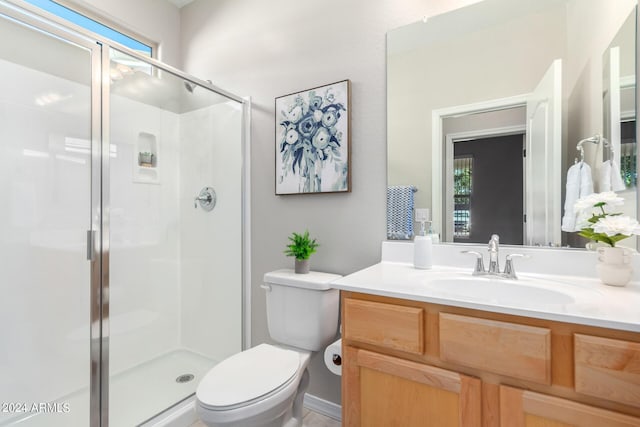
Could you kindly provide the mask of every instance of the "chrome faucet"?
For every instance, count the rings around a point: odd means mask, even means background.
[[[472,275],[476,276],[481,275],[491,275],[511,279],[517,279],[517,277],[512,259],[518,257],[528,258],[528,255],[519,254],[515,253],[506,255],[506,259],[504,272],[500,272],[499,263],[499,235],[493,234],[488,244],[489,260],[489,267],[486,271],[484,267],[483,257],[480,252],[468,250],[462,251],[462,253],[472,254],[476,256],[476,263]]]
[[[476,257],[476,264],[473,273],[471,274],[475,276],[478,275],[486,275],[487,273],[485,270],[484,265],[483,258],[482,254],[476,251],[467,250],[463,250],[462,253],[475,255]]]
[[[489,260],[489,264],[488,273],[491,274],[500,273],[499,262],[499,237],[497,234],[493,234],[488,244]]]
[[[528,258],[528,257],[529,256],[521,254],[516,253],[512,254],[508,254],[506,257],[506,260],[504,272],[502,274],[504,277],[512,279],[517,279],[517,276],[515,271],[513,262],[513,258],[517,257]]]

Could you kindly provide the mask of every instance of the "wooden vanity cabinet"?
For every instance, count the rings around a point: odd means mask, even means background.
[[[640,334],[413,301],[341,291],[343,346],[342,394],[343,426],[358,427],[458,426],[463,427],[557,427],[561,426],[596,427],[640,427]]]
[[[576,426],[611,427],[640,427],[640,418],[635,417],[556,397],[506,386],[500,386],[500,425],[512,427],[553,427]]]
[[[346,345],[343,349],[343,359],[351,362],[343,368],[343,384],[345,396],[349,396],[343,403],[343,426],[351,426],[384,427],[399,426],[455,427],[460,426],[481,427],[481,383],[479,379],[435,367]]]

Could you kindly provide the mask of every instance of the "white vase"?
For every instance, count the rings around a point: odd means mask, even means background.
[[[631,280],[632,272],[632,267],[631,263],[632,257],[632,253],[630,249],[621,247],[597,247],[597,253],[598,261],[596,267],[597,272],[600,279],[604,284],[612,286],[625,286]]]

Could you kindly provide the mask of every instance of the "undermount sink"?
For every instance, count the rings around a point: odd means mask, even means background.
[[[515,280],[489,276],[477,276],[459,277],[437,278],[429,281],[427,286],[437,290],[439,294],[445,297],[453,297],[457,299],[480,301],[488,303],[508,306],[515,305],[522,307],[538,307],[542,305],[565,305],[574,303],[575,299],[568,293],[563,292],[562,289],[549,289],[549,284],[530,279]]]

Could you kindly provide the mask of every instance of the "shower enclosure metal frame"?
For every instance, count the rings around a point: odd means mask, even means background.
[[[109,117],[105,112],[109,110],[110,91],[109,70],[111,48],[120,51],[154,67],[237,102],[242,106],[242,146],[241,187],[244,194],[241,200],[242,223],[241,242],[241,296],[242,300],[241,327],[242,334],[241,341],[243,350],[250,346],[250,250],[249,187],[250,177],[249,164],[250,117],[251,101],[249,97],[241,97],[154,59],[140,54],[118,43],[103,37],[20,0],[0,0],[0,15],[15,22],[41,32],[49,34],[87,49],[91,51],[91,230],[87,230],[87,258],[90,263],[90,427],[108,427],[109,423],[109,269],[109,256],[110,252],[109,231],[110,205],[109,196],[110,150]]]

